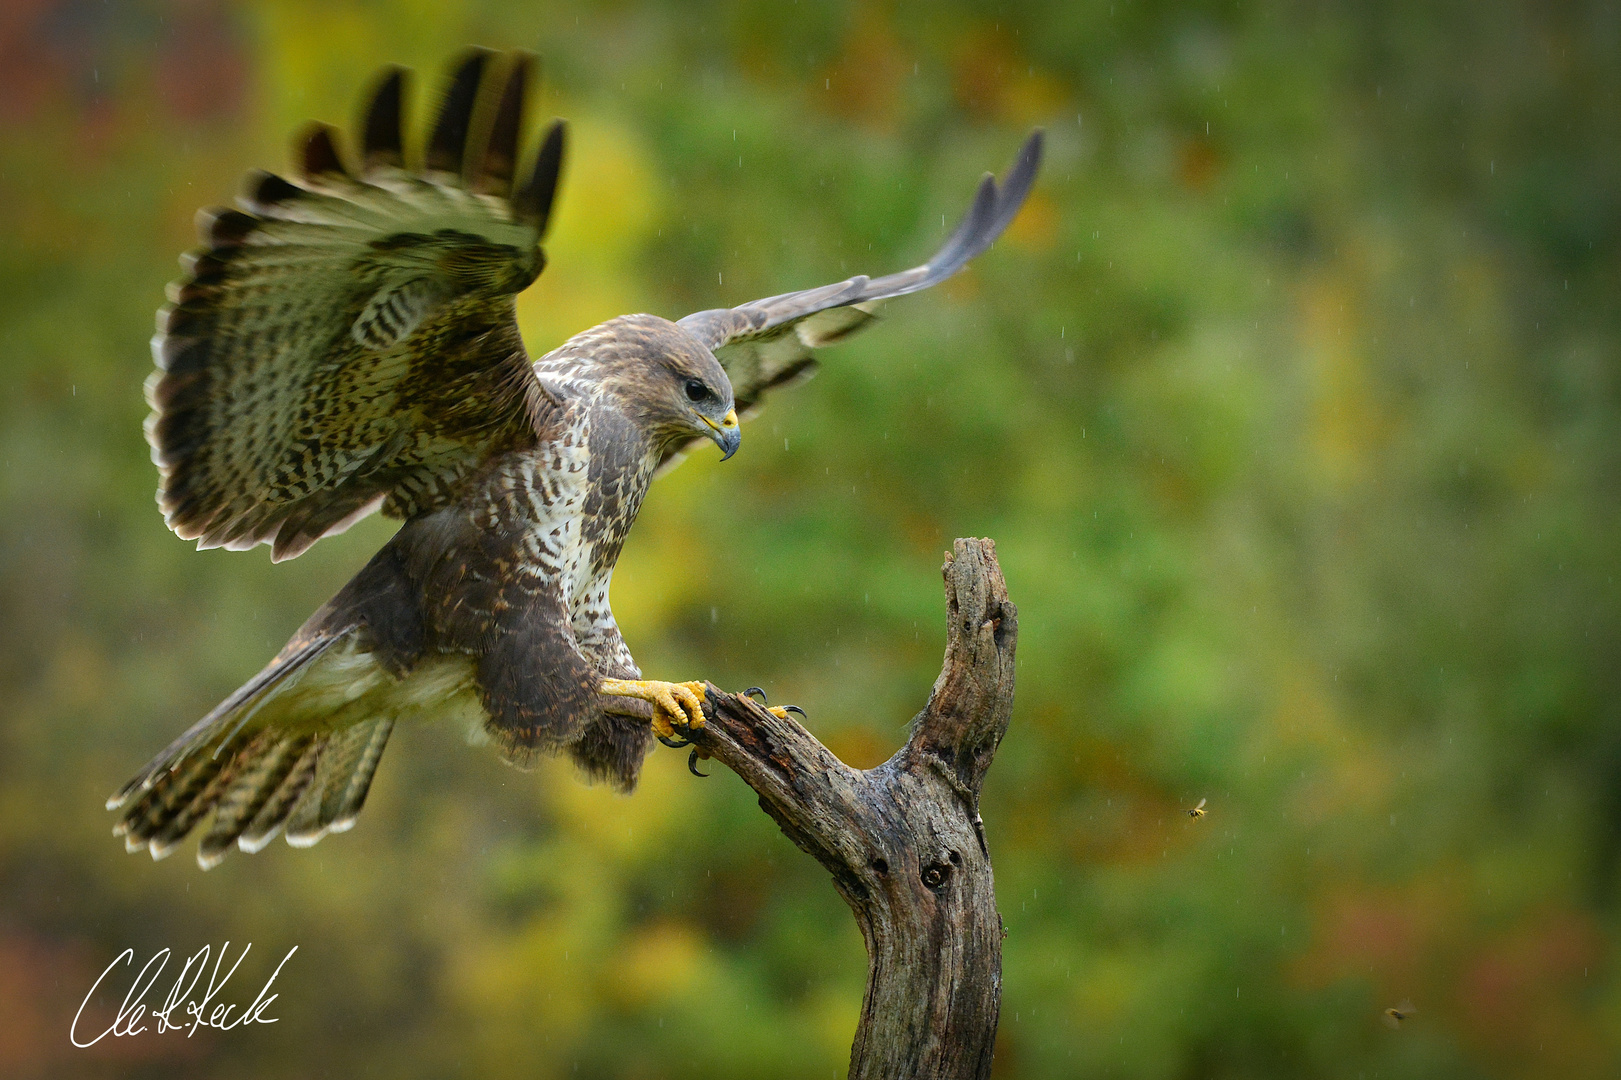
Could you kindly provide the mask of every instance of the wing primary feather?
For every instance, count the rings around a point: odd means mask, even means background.
[[[275,174],[259,170],[253,170],[246,176],[240,201],[246,203],[246,209],[260,213],[269,212],[276,204],[302,198],[305,192],[296,185]],[[202,278],[196,266],[188,268],[195,277]],[[210,257],[205,254],[198,260],[199,264]]]
[[[183,258],[184,278],[171,286],[151,344],[156,369],[145,390],[153,410],[144,427],[160,472],[159,504],[173,531],[206,547],[272,544],[272,559],[290,558],[374,508],[405,517],[443,504],[487,455],[529,441],[548,408],[522,348],[511,298],[545,266],[537,229],[499,189],[513,184],[533,57],[477,51],[465,54],[450,76],[429,145],[434,171],[419,169],[417,140],[402,128],[406,71],[389,67],[372,85],[354,146],[323,124],[308,125],[286,176],[250,173],[236,210],[211,211],[198,220],[204,246]],[[543,219],[554,193],[562,148],[555,134],[529,194],[529,218]],[[439,365],[415,360],[454,355],[454,380]],[[468,398],[467,386],[501,390]]]
[[[532,55],[520,52],[515,56],[493,119],[482,155],[475,164],[469,188],[477,193],[509,197],[515,172],[525,95],[530,71],[534,63]]]
[[[455,69],[448,86],[427,149],[424,165],[426,170],[460,176],[474,109],[483,72],[492,54],[488,50],[476,48],[469,51]]]
[[[998,193],[994,175],[986,173],[976,191],[975,198],[968,212],[950,238],[926,265],[929,272],[924,280],[942,277],[959,269],[989,241],[990,227],[996,220]]]
[[[987,248],[1002,234],[1022,207],[1039,168],[1045,135],[1039,128],[1027,138],[1002,184],[998,185],[992,175],[987,174],[981,182],[973,205],[956,232],[926,265],[928,272],[919,283],[910,286],[904,291],[915,291],[933,284],[952,274]],[[878,298],[880,279],[869,292],[869,299]]]
[[[688,315],[679,321],[716,349],[774,333],[777,328],[832,308],[887,299],[926,289],[955,274],[971,259],[984,251],[1009,225],[1026,199],[1040,165],[1044,134],[1038,129],[1027,138],[1001,186],[989,172],[980,181],[970,208],[939,250],[924,265],[870,280],[860,276],[841,282],[755,301],[732,309],[716,309]]]
[[[873,320],[877,302],[932,287],[953,275],[996,240],[1016,216],[1029,193],[1041,161],[1044,134],[1038,129],[1026,139],[1002,183],[987,173],[979,183],[969,209],[941,247],[922,265],[871,280],[861,275],[844,281],[761,299],[736,307],[698,311],[679,320],[679,324],[710,346],[731,380],[738,412],[745,419],[756,412],[766,391],[808,377],[815,369],[812,351],[845,339]],[[679,451],[663,458],[655,475],[667,470],[678,458]]]
[[[349,177],[337,146],[335,130],[328,125],[319,123],[311,123],[303,132],[296,155],[304,178],[314,182],[333,179],[347,180]]]
[[[259,225],[258,220],[240,211],[221,207],[201,209],[196,216],[196,228],[200,241],[216,248],[233,248],[239,246]],[[177,305],[185,302],[186,297],[180,296],[173,299]]]
[[[892,298],[929,288],[951,276],[989,247],[1002,233],[1021,209],[1039,169],[1045,135],[1038,129],[1027,138],[1002,184],[998,185],[993,176],[987,173],[981,181],[970,209],[942,247],[923,266],[872,280],[857,299],[866,302]]]
[[[1003,232],[1020,210],[1032,186],[1039,169],[1044,149],[1044,132],[1038,128],[1028,137],[1008,174],[1000,186],[997,214],[991,232],[991,241]]]
[[[554,121],[542,144],[529,179],[515,197],[513,203],[514,215],[521,221],[532,224],[543,237],[546,232],[565,155],[566,123],[560,119]]]
[[[371,99],[363,120],[362,169],[367,174],[386,167],[404,168],[402,132],[402,102],[406,70],[396,65],[386,69]]]
[[[859,299],[866,301],[885,299],[925,289],[954,274],[996,240],[1016,216],[1028,195],[1041,162],[1044,134],[1039,128],[1027,138],[1002,184],[998,185],[990,173],[982,179],[970,209],[946,243],[921,267],[873,280]]]

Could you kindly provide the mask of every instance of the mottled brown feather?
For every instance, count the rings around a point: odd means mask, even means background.
[[[456,68],[428,144],[423,174],[405,170],[401,136],[402,71],[383,76],[363,120],[359,180],[346,170],[335,134],[318,125],[301,141],[299,184],[268,174],[250,175],[240,210],[207,211],[198,221],[206,249],[190,255],[157,320],[148,432],[163,481],[159,497],[172,528],[208,547],[272,542],[275,558],[290,557],[377,507],[406,523],[265,669],[161,752],[109,801],[128,846],[162,856],[212,813],[197,858],[208,868],[233,845],[256,851],[280,831],[300,846],[347,827],[361,808],[397,719],[448,714],[482,725],[508,761],[525,766],[542,754],[566,753],[589,775],[629,790],[652,744],[646,702],[602,695],[600,680],[641,678],[608,606],[608,580],[656,469],[698,430],[731,431],[729,413],[812,371],[811,350],[838,341],[871,320],[873,303],[942,281],[998,236],[1030,189],[1041,144],[1033,137],[1001,187],[987,177],[961,227],[927,265],[871,282],[865,277],[670,321],[648,315],[625,315],[577,335],[530,367],[517,331],[513,298],[545,265],[537,244],[550,215],[565,146],[562,123],[554,125],[510,202],[529,58],[517,56],[497,80],[490,54],[476,50]]]
[[[239,210],[206,211],[198,220],[204,248],[182,260],[189,276],[170,289],[171,302],[158,315],[147,434],[162,477],[158,499],[172,530],[204,547],[273,544],[273,558],[287,559],[374,509],[402,517],[439,506],[491,455],[534,442],[536,421],[548,407],[518,334],[512,300],[541,270],[540,227],[494,191],[476,196],[461,186],[460,172],[477,103],[487,98],[494,115],[487,147],[478,154],[485,188],[513,169],[527,59],[518,59],[504,80],[487,79],[489,54],[475,53],[455,73],[429,146],[429,173],[411,174],[399,166],[400,71],[384,76],[365,120],[363,180],[348,175],[332,130],[316,124],[301,143],[302,184],[267,173],[250,174]]]

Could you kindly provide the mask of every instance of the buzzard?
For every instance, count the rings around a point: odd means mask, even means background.
[[[611,319],[531,362],[520,339],[513,300],[544,268],[544,236],[564,156],[564,124],[555,122],[520,180],[518,151],[531,58],[473,50],[455,66],[417,166],[403,153],[404,70],[385,70],[365,111],[358,156],[347,161],[330,126],[312,125],[298,143],[299,179],[252,173],[236,208],[205,211],[198,220],[203,249],[188,255],[157,319],[146,431],[161,478],[158,500],[170,529],[202,548],[271,545],[273,560],[289,559],[376,510],[404,523],[369,563],[306,623],[263,670],[168,746],[109,800],[128,848],[162,857],[211,814],[197,857],[207,869],[233,846],[256,852],[281,831],[297,847],[353,825],[395,724],[407,718],[458,718],[487,732],[507,761],[524,766],[542,754],[566,753],[591,776],[631,789],[655,734],[667,739],[702,722],[703,683],[644,680],[612,617],[608,583],[650,481],[697,441],[712,439],[728,458],[740,447],[739,423],[770,391],[812,371],[812,350],[842,339],[871,318],[873,303],[938,284],[987,247],[1018,212],[1040,164],[1041,133],[1031,135],[1002,185],[986,174],[962,223],[924,266],[872,280],[865,276],[670,321],[644,313]]]

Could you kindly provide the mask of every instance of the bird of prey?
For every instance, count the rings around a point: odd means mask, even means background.
[[[333,128],[312,124],[297,145],[298,179],[251,173],[236,208],[200,214],[202,249],[187,256],[157,320],[146,432],[161,476],[158,500],[170,529],[202,548],[271,545],[273,560],[289,559],[375,510],[404,522],[394,536],[254,677],[166,748],[109,800],[128,848],[163,857],[207,817],[197,859],[207,869],[233,846],[256,852],[281,831],[297,847],[353,825],[395,723],[408,718],[458,718],[486,731],[509,763],[566,752],[589,776],[631,789],[655,734],[667,739],[702,723],[703,683],[644,680],[609,610],[609,578],[652,477],[698,441],[712,439],[728,458],[740,447],[739,421],[770,391],[810,372],[813,350],[841,339],[870,319],[874,302],[927,288],[954,274],[1002,233],[1025,199],[1040,163],[1041,133],[1031,135],[1002,184],[986,174],[962,223],[924,266],[872,280],[865,276],[671,320],[628,314],[583,332],[535,362],[524,353],[514,298],[535,279],[564,154],[564,124],[555,122],[519,179],[519,146],[530,57],[473,50],[455,66],[419,162],[405,153],[402,124],[406,72],[386,69],[365,109],[358,155],[345,157]]]

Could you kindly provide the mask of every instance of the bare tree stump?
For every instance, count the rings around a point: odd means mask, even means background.
[[[925,707],[914,719],[909,742],[887,762],[865,772],[845,765],[793,718],[778,718],[750,699],[709,689],[705,725],[691,734],[696,744],[740,776],[787,836],[826,867],[863,930],[870,972],[850,1062],[850,1079],[988,1077],[999,1015],[1002,928],[978,804],[981,785],[1008,724],[1013,700],[1016,617],[989,539],[958,539],[944,567],[949,623],[944,666]]]

